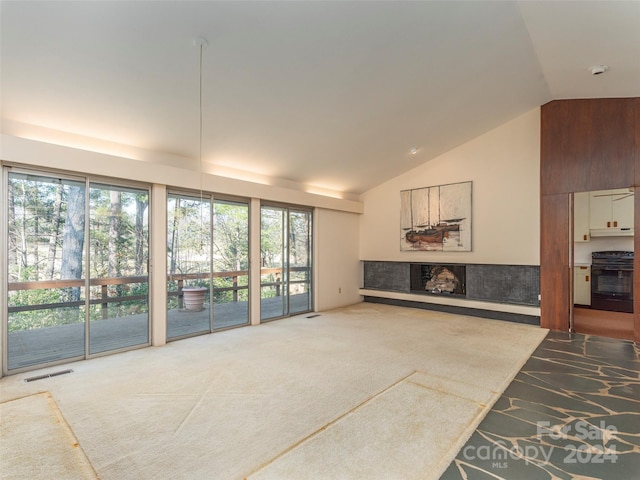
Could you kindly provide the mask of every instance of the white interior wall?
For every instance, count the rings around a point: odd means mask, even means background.
[[[359,287],[360,270],[358,253],[359,243],[359,227],[357,214],[324,209],[316,209],[314,221],[315,230],[318,234],[314,248],[316,262],[315,266],[316,299],[315,310],[320,311],[360,302]]]
[[[364,213],[360,218],[360,256],[361,260],[505,264],[526,265],[539,265],[539,170],[540,148],[540,109],[537,108],[481,136],[363,194]],[[472,181],[472,252],[400,252],[400,191],[404,190],[467,181]]]

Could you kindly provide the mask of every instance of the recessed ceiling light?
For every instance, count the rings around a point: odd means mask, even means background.
[[[604,65],[597,65],[589,67],[589,71],[590,71],[592,75],[600,75],[606,72],[609,68],[608,66]]]
[[[413,147],[409,149],[409,153],[412,155],[416,155],[418,152],[420,148],[421,147]]]

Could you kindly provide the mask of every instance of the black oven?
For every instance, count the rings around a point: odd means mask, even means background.
[[[622,251],[602,251],[592,253],[591,278],[591,309],[633,313],[633,274],[634,252]]]

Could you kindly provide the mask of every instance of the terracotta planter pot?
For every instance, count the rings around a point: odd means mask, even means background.
[[[182,290],[183,294],[184,308],[190,311],[201,311],[204,309],[204,305],[205,295],[208,289],[204,287],[193,287],[189,288],[183,288]]]

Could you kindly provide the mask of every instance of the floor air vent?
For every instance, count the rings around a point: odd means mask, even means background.
[[[305,318],[309,318],[307,319],[318,317],[322,315],[319,314],[316,314],[308,316]]]
[[[69,369],[68,370],[64,370],[57,372],[50,373],[32,377],[27,378],[24,380],[26,383],[44,379],[53,377],[61,375],[68,374],[73,372],[73,370]]]

